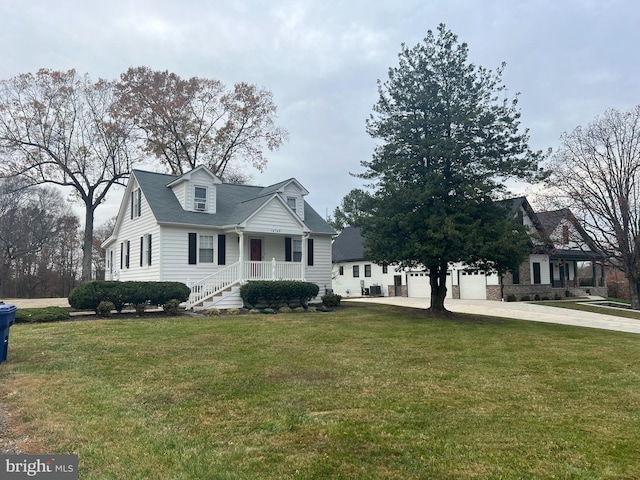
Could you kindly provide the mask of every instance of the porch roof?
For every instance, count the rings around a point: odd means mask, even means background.
[[[582,261],[602,261],[604,257],[601,253],[597,252],[589,251],[567,250],[553,249],[549,254],[549,258],[552,260]]]

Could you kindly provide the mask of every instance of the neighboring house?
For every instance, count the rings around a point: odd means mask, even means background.
[[[568,209],[549,212],[535,213],[524,196],[510,200],[512,214],[527,227],[530,233],[530,254],[516,273],[508,273],[502,276],[467,269],[461,264],[452,265],[448,273],[447,287],[447,298],[485,299],[498,300],[510,298],[546,298],[565,297],[567,290],[574,294],[584,294],[587,289],[593,294],[606,296],[604,263],[605,259]],[[429,276],[421,269],[395,271],[395,267],[376,265],[365,258],[360,228],[346,227],[335,240],[332,248],[333,280],[332,284],[334,292],[343,296],[358,296],[375,294],[424,298],[430,298]],[[590,272],[587,276],[577,277],[580,270]]]
[[[226,184],[205,167],[200,166],[183,175],[178,176],[134,170],[129,181],[118,214],[113,234],[103,244],[106,254],[106,280],[180,281],[190,286],[193,291],[186,307],[221,308],[242,307],[239,286],[248,280],[303,280],[319,284],[319,297],[331,288],[331,242],[335,232],[303,199],[309,192],[294,178],[266,187]]]

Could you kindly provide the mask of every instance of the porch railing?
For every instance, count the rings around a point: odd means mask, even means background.
[[[304,280],[304,265],[300,262],[278,262],[274,261],[259,261],[237,262],[222,269],[200,280],[192,282],[188,281],[187,285],[192,289],[187,305],[187,309],[203,303],[231,286],[252,280]]]
[[[240,283],[241,278],[240,276],[241,266],[239,261],[212,274],[205,278],[195,282],[188,282],[188,286],[191,288],[191,292],[188,303],[188,308],[205,301],[235,284]]]
[[[303,266],[302,262],[276,262],[275,259],[271,261],[252,261],[244,262],[243,271],[243,280],[300,280],[304,279]]]

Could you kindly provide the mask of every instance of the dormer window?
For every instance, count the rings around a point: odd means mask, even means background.
[[[197,211],[207,211],[207,187],[202,187],[196,186],[194,189],[194,209]]]
[[[287,203],[290,208],[294,211],[296,211],[296,198],[294,197],[287,197]]]

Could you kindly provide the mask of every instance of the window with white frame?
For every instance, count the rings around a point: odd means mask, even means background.
[[[206,235],[199,235],[199,263],[214,263],[214,237]]]
[[[146,265],[148,266],[152,265],[152,234],[145,234],[141,239],[141,248],[142,250],[140,266]]]
[[[196,186],[194,189],[194,209],[198,211],[207,211],[207,188],[205,187]]]
[[[302,240],[300,239],[293,239],[292,242],[292,260],[295,262],[301,262],[302,260]]]
[[[113,249],[110,249],[107,258],[107,270],[111,276],[112,275],[114,270],[113,267],[113,262],[114,254]]]
[[[141,191],[139,187],[131,192],[130,218],[133,219],[141,216]]]
[[[294,197],[287,197],[287,203],[290,208],[295,211],[296,211],[296,198]]]

